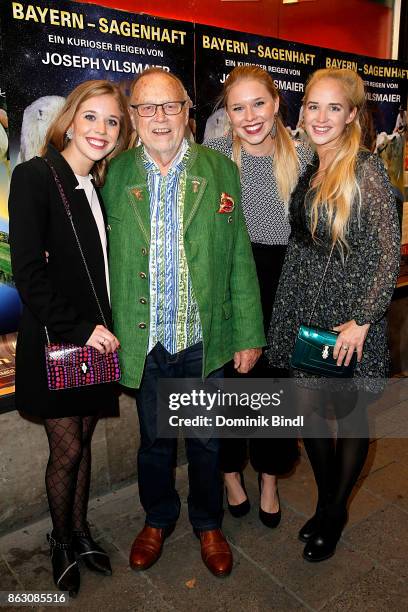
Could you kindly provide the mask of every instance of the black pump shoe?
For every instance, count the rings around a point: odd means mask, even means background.
[[[279,524],[281,520],[281,513],[279,493],[277,489],[277,495],[279,503],[279,511],[271,513],[264,511],[261,507],[261,501],[259,507],[259,519],[266,527],[271,528],[276,528]],[[260,497],[262,492],[262,474],[258,472],[258,485]]]
[[[228,509],[230,513],[233,517],[238,518],[242,517],[249,513],[250,509],[250,504],[245,486],[244,477],[242,472],[239,472],[240,478],[240,483],[243,490],[247,497],[248,498],[238,505],[231,505],[228,500],[228,492],[226,487],[226,497],[227,501]]]
[[[74,552],[77,554],[79,559],[83,560],[86,566],[92,571],[106,575],[112,575],[112,570],[108,554],[92,539],[89,529],[85,531],[72,531],[72,544]]]
[[[68,591],[70,597],[76,597],[80,587],[80,575],[78,566],[72,546],[69,544],[59,542],[53,538],[51,534],[47,534],[47,538],[50,548],[51,561],[53,569],[53,576],[56,587],[62,591]]]
[[[326,515],[317,530],[307,543],[303,552],[303,558],[310,562],[319,562],[327,559],[334,555],[337,544],[341,536],[344,527],[347,521],[347,512],[345,511],[336,517]]]

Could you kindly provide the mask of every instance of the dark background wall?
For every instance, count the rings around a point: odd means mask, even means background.
[[[392,13],[381,0],[312,0],[284,6],[281,0],[146,0],[98,0],[95,4],[137,13],[144,12],[152,15],[189,21],[233,29],[375,57],[390,58]],[[45,433],[41,425],[22,419],[16,411],[0,414],[0,531],[6,532],[47,513],[47,503],[43,481],[43,474],[47,459],[47,446]],[[133,399],[123,394],[121,400],[121,418],[102,419],[98,424],[93,443],[94,465],[91,497],[101,494],[135,478],[135,459],[138,442],[138,425]],[[398,290],[390,310],[390,340],[394,373],[408,371],[408,287]],[[406,44],[401,42],[400,49],[407,49]]]
[[[112,8],[195,22],[242,31],[255,33],[298,42],[381,58],[391,58],[392,10],[377,0],[308,0],[293,4],[283,4],[281,0],[111,0],[100,0],[93,2],[82,0],[83,2],[97,4]]]

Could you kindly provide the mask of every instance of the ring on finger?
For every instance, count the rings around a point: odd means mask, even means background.
[[[342,349],[347,351],[349,350],[349,346],[347,345],[342,345],[341,349],[342,347]]]
[[[104,339],[103,337],[100,341],[101,344],[104,345],[106,341],[105,337]]]

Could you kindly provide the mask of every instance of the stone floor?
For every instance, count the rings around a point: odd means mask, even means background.
[[[161,559],[148,572],[134,573],[128,567],[128,553],[132,540],[143,524],[144,516],[138,500],[137,487],[133,484],[91,502],[89,516],[94,533],[110,554],[114,571],[113,577],[99,577],[81,567],[81,590],[77,598],[69,602],[69,609],[83,612],[106,611],[163,612],[167,610],[183,612],[264,612],[272,610],[280,612],[300,610],[336,612],[345,611],[408,612],[408,438],[396,437],[373,440],[363,475],[356,488],[350,510],[350,518],[334,557],[320,564],[310,564],[302,559],[302,545],[297,539],[297,531],[314,510],[315,488],[308,461],[303,455],[294,473],[279,484],[282,507],[282,522],[276,530],[270,531],[258,521],[256,475],[248,468],[246,472],[247,488],[253,504],[250,514],[242,519],[235,519],[226,513],[223,527],[234,553],[234,569],[230,577],[223,579],[214,578],[202,564],[198,543],[189,526],[186,509],[187,471],[185,466],[178,468],[178,487],[183,501],[181,517],[174,533],[166,542]],[[49,528],[49,520],[45,519],[0,538],[0,591],[54,591],[45,534]],[[7,607],[12,611],[29,609],[25,607]],[[396,401],[396,409],[401,410],[403,404]]]

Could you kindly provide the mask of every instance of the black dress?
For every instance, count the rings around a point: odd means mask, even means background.
[[[343,261],[338,249],[334,249],[310,324],[328,329],[354,319],[358,325],[371,324],[364,346],[362,362],[356,366],[353,384],[368,391],[376,392],[381,390],[388,372],[389,358],[385,317],[397,279],[400,259],[400,233],[395,198],[382,161],[375,155],[361,151],[357,157],[356,172],[361,198],[354,201],[347,233],[349,250]],[[299,325],[308,321],[330,252],[330,242],[324,217],[319,218],[317,229],[318,242],[313,241],[309,229],[309,215],[311,196],[308,192],[310,181],[318,166],[316,157],[301,178],[291,200],[290,215],[292,231],[275,301],[268,338],[269,346],[267,356],[272,366],[290,368],[290,361]],[[295,369],[294,376],[314,378]]]
[[[37,157],[16,167],[11,180],[9,203],[11,257],[15,283],[23,303],[23,310],[18,334],[16,357],[16,408],[25,413],[46,418],[96,414],[105,409],[111,409],[116,403],[115,386],[110,384],[97,385],[67,390],[49,391],[47,385],[44,348],[46,342],[45,325],[52,341],[65,341],[84,346],[97,324],[103,324],[71,226],[51,171],[43,159]],[[69,165],[56,149],[49,145],[47,157],[59,176],[71,208],[73,219],[107,325],[111,326],[111,315],[106,283],[103,251],[96,223],[84,191],[76,188],[78,182]]]

